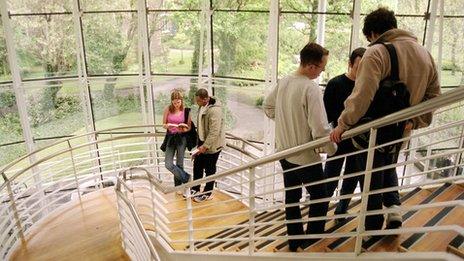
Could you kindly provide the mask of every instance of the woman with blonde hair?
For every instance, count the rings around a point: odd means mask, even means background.
[[[184,107],[183,96],[180,90],[174,90],[171,94],[171,104],[165,108],[163,118],[163,127],[167,130],[165,139],[161,148],[165,153],[165,166],[174,176],[174,185],[177,186],[189,181],[190,176],[183,168],[184,156],[187,144],[187,140],[185,134],[191,129],[191,118],[189,114],[190,109]],[[175,153],[176,155],[176,164],[173,163]]]

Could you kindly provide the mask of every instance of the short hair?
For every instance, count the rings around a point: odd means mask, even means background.
[[[363,34],[367,37],[371,36],[372,33],[379,34],[379,35],[391,29],[397,28],[397,21],[394,12],[389,10],[384,7],[382,7],[368,14],[364,19]]]
[[[303,48],[300,52],[300,63],[303,67],[304,66],[311,64],[318,64],[322,62],[322,59],[324,55],[328,55],[329,51],[323,47],[316,43],[311,42],[306,45]]]
[[[202,99],[208,98],[209,96],[207,89],[203,88],[201,88],[197,90],[195,94],[195,96],[200,97]]]
[[[351,55],[350,53],[349,61],[352,66],[354,62],[357,57],[361,57],[362,58],[366,50],[367,49],[363,47],[359,47],[352,51]]]

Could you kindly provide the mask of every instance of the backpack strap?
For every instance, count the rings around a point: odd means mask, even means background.
[[[188,119],[190,110],[191,109],[186,107],[184,110],[184,123],[188,124],[186,123],[188,123]]]
[[[399,75],[398,58],[396,50],[392,43],[385,43],[381,42],[381,44],[385,46],[390,56],[391,71],[390,75],[390,79],[394,81],[399,81]]]

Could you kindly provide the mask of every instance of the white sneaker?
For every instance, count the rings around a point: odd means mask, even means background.
[[[396,212],[387,213],[386,216],[386,229],[393,229],[400,228],[402,225],[402,216],[399,210],[394,211]],[[399,209],[399,206],[395,205],[392,206],[388,208],[391,210],[394,209]]]
[[[207,195],[209,194],[200,195],[193,198],[193,201],[197,202],[198,203],[199,203],[210,200],[213,198],[212,192],[211,194]]]
[[[190,188],[185,188],[183,192],[182,193],[183,198],[186,199],[189,195],[192,196],[197,192],[193,190],[188,189]]]

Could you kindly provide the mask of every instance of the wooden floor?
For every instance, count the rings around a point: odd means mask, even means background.
[[[57,209],[43,220],[37,223],[27,232],[25,245],[20,245],[13,253],[10,260],[130,260],[121,246],[121,240],[114,188],[107,188],[100,191],[87,194],[82,197],[82,203],[77,200],[69,203]],[[248,215],[244,214],[233,215],[221,218],[213,217],[216,215],[247,210],[246,206],[236,200],[223,203],[232,198],[228,195],[215,190],[213,200],[200,203],[193,203],[193,217],[214,216],[210,218],[199,220],[193,223],[194,228],[203,228],[233,225],[247,220]],[[169,224],[170,231],[187,229],[187,212],[175,212],[186,208],[186,201],[180,196],[171,194],[162,196],[170,203],[163,205],[169,211],[168,218],[171,222],[178,221],[181,222]],[[194,239],[205,239],[223,229],[198,230],[194,234]],[[187,240],[187,232],[173,232],[168,235],[173,240]],[[188,243],[176,243],[171,246],[178,250],[187,248]],[[145,227],[149,230],[153,228]]]
[[[102,190],[84,195],[81,203],[79,200],[73,201],[57,209],[43,220],[38,222],[26,233],[26,245],[20,245],[18,249],[14,250],[10,260],[114,260],[129,260],[121,245],[120,231],[116,205],[116,199],[114,188],[107,188]]]

